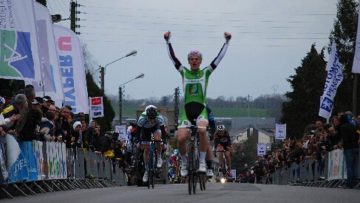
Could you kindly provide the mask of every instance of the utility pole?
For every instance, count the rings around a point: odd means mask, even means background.
[[[122,88],[120,85],[119,90],[119,123],[121,126],[122,122],[122,106],[123,100],[122,96],[123,96]]]
[[[250,117],[250,95],[248,95],[247,98],[248,103],[247,108],[247,117]]]
[[[357,108],[357,103],[358,97],[357,99],[358,87],[358,74],[354,73],[353,76],[354,74],[353,85],[353,90],[352,105],[352,112],[354,116],[358,115]]]
[[[100,78],[101,90],[102,96],[106,96],[104,94],[104,82],[105,68],[102,66],[100,66]]]
[[[71,1],[70,4],[70,29],[75,33],[79,35],[80,33],[81,32],[76,32],[76,28],[78,28],[81,26],[76,24],[77,21],[80,21],[80,18],[77,18],[77,14],[81,12],[79,12],[77,11],[77,7],[79,7],[79,3],[78,5],[75,1]]]
[[[176,89],[175,87],[174,102],[174,124],[177,128],[178,123],[179,111],[179,87],[177,87]]]
[[[70,4],[70,27],[72,31],[76,33],[76,3],[73,1],[71,1]]]

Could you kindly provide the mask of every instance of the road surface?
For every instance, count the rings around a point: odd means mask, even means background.
[[[113,203],[117,202],[126,203],[145,203],[149,202],[168,203],[180,203],[184,202],[201,203],[217,203],[221,202],[226,203],[242,203],[270,203],[295,202],[308,203],[312,202],[317,203],[360,203],[360,190],[340,189],[291,186],[267,185],[241,184],[235,183],[219,184],[221,183],[207,183],[207,191],[197,191],[197,195],[188,195],[187,190],[187,185],[183,184],[155,185],[155,189],[150,190],[145,187],[128,186],[107,188],[69,191],[41,194],[34,196],[24,197],[20,197],[10,200],[1,200],[2,203],[37,203],[41,202],[50,203],[104,203]]]

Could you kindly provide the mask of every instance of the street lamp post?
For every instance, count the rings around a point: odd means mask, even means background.
[[[144,77],[144,73],[142,73],[140,74],[134,78],[120,85],[119,86],[119,123],[121,126],[122,122],[122,117],[123,111],[122,113],[123,107],[122,109],[123,105],[123,89],[124,85],[125,85],[137,79],[143,78]]]
[[[115,60],[109,63],[104,66],[100,66],[100,74],[101,74],[100,78],[101,90],[103,96],[105,92],[104,85],[105,69],[106,67],[122,59],[130,56],[134,56],[138,53],[136,52],[138,51],[134,50],[132,51],[126,55]]]

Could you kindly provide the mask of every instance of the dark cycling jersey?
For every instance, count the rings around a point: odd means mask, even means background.
[[[215,137],[214,141],[215,147],[219,144],[226,150],[226,148],[231,146],[231,139],[227,130],[225,130],[222,136],[218,134],[220,133],[219,132],[215,132]]]

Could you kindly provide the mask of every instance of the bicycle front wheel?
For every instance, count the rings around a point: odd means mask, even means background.
[[[197,180],[197,175],[196,174],[192,174],[193,178],[192,176],[192,181],[193,187],[192,185],[193,189],[193,194],[196,194],[196,190]]]

